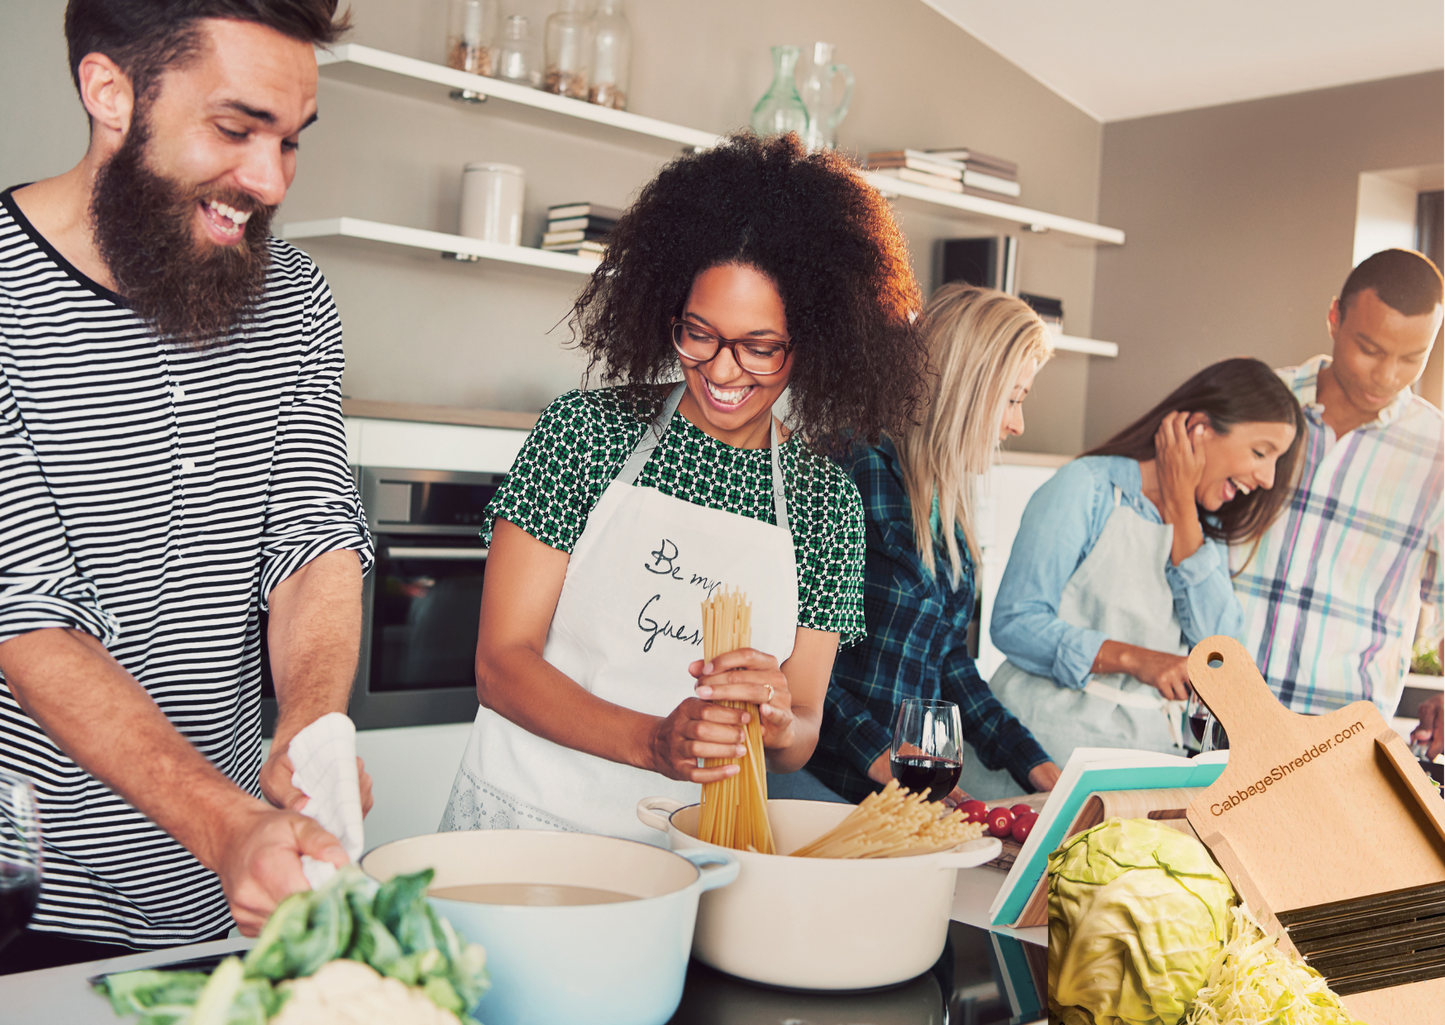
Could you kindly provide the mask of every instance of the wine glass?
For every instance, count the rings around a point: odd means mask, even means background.
[[[917,698],[904,699],[898,709],[890,751],[890,767],[894,778],[913,793],[928,789],[930,801],[941,801],[953,791],[961,775],[963,746],[960,713],[954,702]]]
[[[1218,750],[1227,750],[1229,746],[1227,735],[1205,703],[1191,690],[1186,707],[1185,721],[1188,727],[1185,743],[1186,748],[1193,753],[1200,754]]]
[[[24,929],[35,909],[40,891],[41,863],[40,821],[32,785],[23,777],[0,771],[0,949],[6,945]]]

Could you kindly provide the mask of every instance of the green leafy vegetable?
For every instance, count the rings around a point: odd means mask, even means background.
[[[435,1005],[470,1023],[467,1015],[489,988],[484,949],[462,941],[447,921],[437,915],[425,897],[433,870],[398,876],[379,886],[350,866],[319,889],[290,896],[277,907],[244,960],[229,957],[211,974],[146,970],[109,976],[97,985],[118,1015],[141,1013],[140,1025],[262,1025],[280,1010],[291,991],[280,983],[312,976],[327,964],[343,958],[365,964],[381,975],[418,988]]]
[[[1232,907],[1228,941],[1208,971],[1206,985],[1200,990],[1187,1019],[1188,1025],[1235,1025],[1239,1023],[1270,1023],[1274,1025],[1362,1025],[1346,1009],[1316,971],[1277,947],[1277,936],[1266,937],[1256,920],[1243,905]]]
[[[1068,1025],[1177,1025],[1203,983],[1210,965],[1224,944],[1228,910],[1235,900],[1232,886],[1202,844],[1191,836],[1147,819],[1114,819],[1068,839],[1049,856],[1049,993],[1051,1009]]]

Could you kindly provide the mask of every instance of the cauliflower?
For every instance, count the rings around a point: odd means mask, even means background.
[[[281,984],[281,990],[289,994],[279,1014],[271,1019],[271,1025],[459,1025],[459,1019],[452,1013],[439,1007],[428,998],[421,988],[408,986],[396,979],[384,977],[365,964],[348,960],[337,960],[326,964],[313,975]]]

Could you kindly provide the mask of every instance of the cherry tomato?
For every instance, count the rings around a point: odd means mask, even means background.
[[[984,802],[977,800],[970,800],[961,803],[958,808],[968,822],[972,823],[985,821],[988,809]]]
[[[1032,812],[1019,816],[1012,825],[1011,836],[1017,843],[1022,843],[1026,840],[1038,818],[1037,814]]]
[[[1011,812],[1016,819],[1024,815],[1033,814],[1037,811],[1031,805],[1020,803],[1009,808]]]
[[[990,834],[996,837],[1001,837],[1009,836],[1013,825],[1013,816],[1008,808],[1000,806],[989,810],[987,814],[987,823]]]

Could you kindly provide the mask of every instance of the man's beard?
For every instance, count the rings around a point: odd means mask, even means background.
[[[190,187],[152,172],[146,165],[147,124],[137,115],[121,148],[98,170],[89,212],[98,249],[128,305],[163,339],[178,346],[200,349],[223,344],[235,330],[244,330],[263,291],[269,264],[269,225],[276,208],[262,205],[244,193],[203,186]],[[242,212],[251,211],[240,242],[229,247],[196,241],[197,203],[211,198]]]

